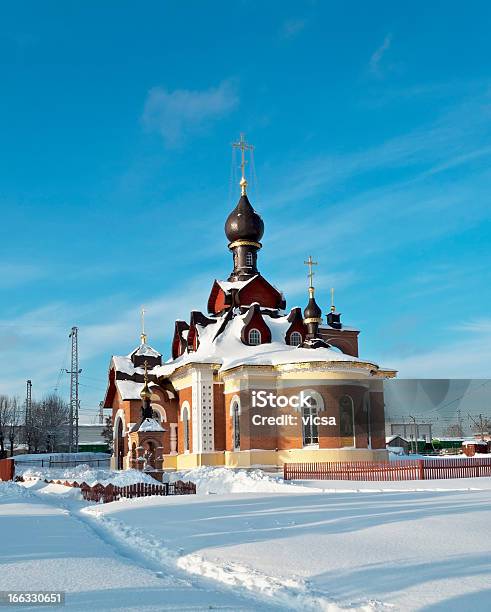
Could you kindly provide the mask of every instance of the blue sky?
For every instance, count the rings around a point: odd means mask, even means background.
[[[304,259],[310,254],[319,262],[316,279],[318,300],[327,311],[329,286],[336,286],[336,302],[346,324],[361,327],[361,354],[410,377],[489,377],[491,363],[490,266],[491,121],[490,8],[487,2],[445,3],[281,2],[117,2],[95,3],[26,2],[0,9],[0,208],[0,392],[24,395],[25,379],[32,378],[36,397],[56,386],[67,395],[68,378],[57,374],[66,361],[69,327],[80,326],[82,412],[86,419],[102,398],[110,355],[128,353],[138,342],[140,305],[146,304],[149,341],[167,356],[174,318],[186,318],[191,309],[204,309],[213,278],[226,278],[232,265],[222,224],[238,197],[238,187],[231,183],[231,143],[243,131],[255,146],[256,182],[249,195],[265,221],[266,230],[259,262],[261,273],[286,292],[288,308],[306,303]]]

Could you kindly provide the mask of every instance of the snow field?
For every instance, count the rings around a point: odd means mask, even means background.
[[[15,499],[16,484],[3,482],[0,488],[0,507],[22,504],[24,513],[39,517],[53,509],[40,510],[40,498],[64,512],[65,521],[75,516],[105,544],[120,552],[131,565],[140,565],[189,584],[173,601],[175,610],[185,609],[198,589],[205,589],[211,601],[220,596],[228,605],[234,596],[254,610],[392,610],[457,611],[488,607],[491,579],[491,539],[488,534],[491,515],[491,478],[428,481],[382,482],[311,481],[295,484],[283,483],[281,477],[256,470],[236,471],[223,468],[202,468],[174,474],[170,478],[196,481],[198,492],[197,496],[149,497],[102,504],[86,504],[70,488],[31,481],[24,484],[24,491]],[[103,471],[110,480],[122,474]],[[145,584],[141,591],[151,598]],[[0,517],[0,535],[5,521]]]

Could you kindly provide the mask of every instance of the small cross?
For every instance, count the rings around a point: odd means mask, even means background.
[[[246,142],[244,133],[241,133],[239,142],[233,143],[232,142],[232,146],[241,150],[241,164],[240,164],[242,176],[242,180],[245,180],[245,167],[247,162],[245,159],[245,151],[247,150],[252,151],[254,148],[254,146]]]
[[[148,381],[148,362],[146,359],[144,362],[144,382],[147,383]]]
[[[305,260],[304,264],[309,266],[309,271],[308,275],[309,279],[309,287],[312,288],[313,286],[313,279],[314,273],[312,267],[314,265],[318,265],[318,262],[313,261],[311,254],[306,262]]]
[[[147,337],[145,331],[145,309],[142,305],[141,312],[141,340],[144,345],[146,343]]]

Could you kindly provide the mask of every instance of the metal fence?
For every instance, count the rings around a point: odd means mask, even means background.
[[[487,458],[444,459],[403,460],[386,462],[334,462],[312,463],[284,463],[284,480],[340,480],[363,481],[398,481],[461,478],[491,476],[491,457]]]
[[[77,460],[54,460],[51,458],[47,458],[35,460],[23,460],[20,458],[14,458],[15,465],[26,466],[54,468],[61,468],[76,467],[79,465],[89,465],[90,467],[105,468],[110,468],[110,458],[98,459],[89,459],[85,460],[81,459]]]

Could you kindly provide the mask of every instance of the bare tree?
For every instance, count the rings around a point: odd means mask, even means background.
[[[5,446],[5,442],[7,438],[7,429],[9,417],[9,400],[8,396],[4,395],[0,395],[0,459],[5,458],[6,456]]]
[[[21,415],[20,404],[17,398],[9,398],[8,405],[8,420],[6,428],[7,430],[7,436],[10,447],[10,456],[14,456],[15,443],[20,439],[20,431]]]
[[[456,437],[458,438],[463,437],[464,434],[462,425],[459,423],[456,423],[449,425],[444,432],[443,432],[445,436],[452,437]]]
[[[36,453],[40,451],[43,436],[41,427],[39,427],[41,411],[41,403],[33,401],[31,407],[31,411],[28,422],[25,428],[25,439],[28,445],[29,451]]]
[[[53,452],[61,450],[67,443],[67,427],[69,415],[69,407],[67,402],[55,394],[48,394],[41,402],[36,405],[36,410],[34,416],[35,421],[33,424],[35,430],[37,429],[40,435],[39,443],[41,448],[47,452]]]
[[[101,433],[102,438],[104,439],[107,444],[110,451],[114,450],[113,449],[113,432],[112,417],[108,416],[105,420],[105,424],[103,429]]]

